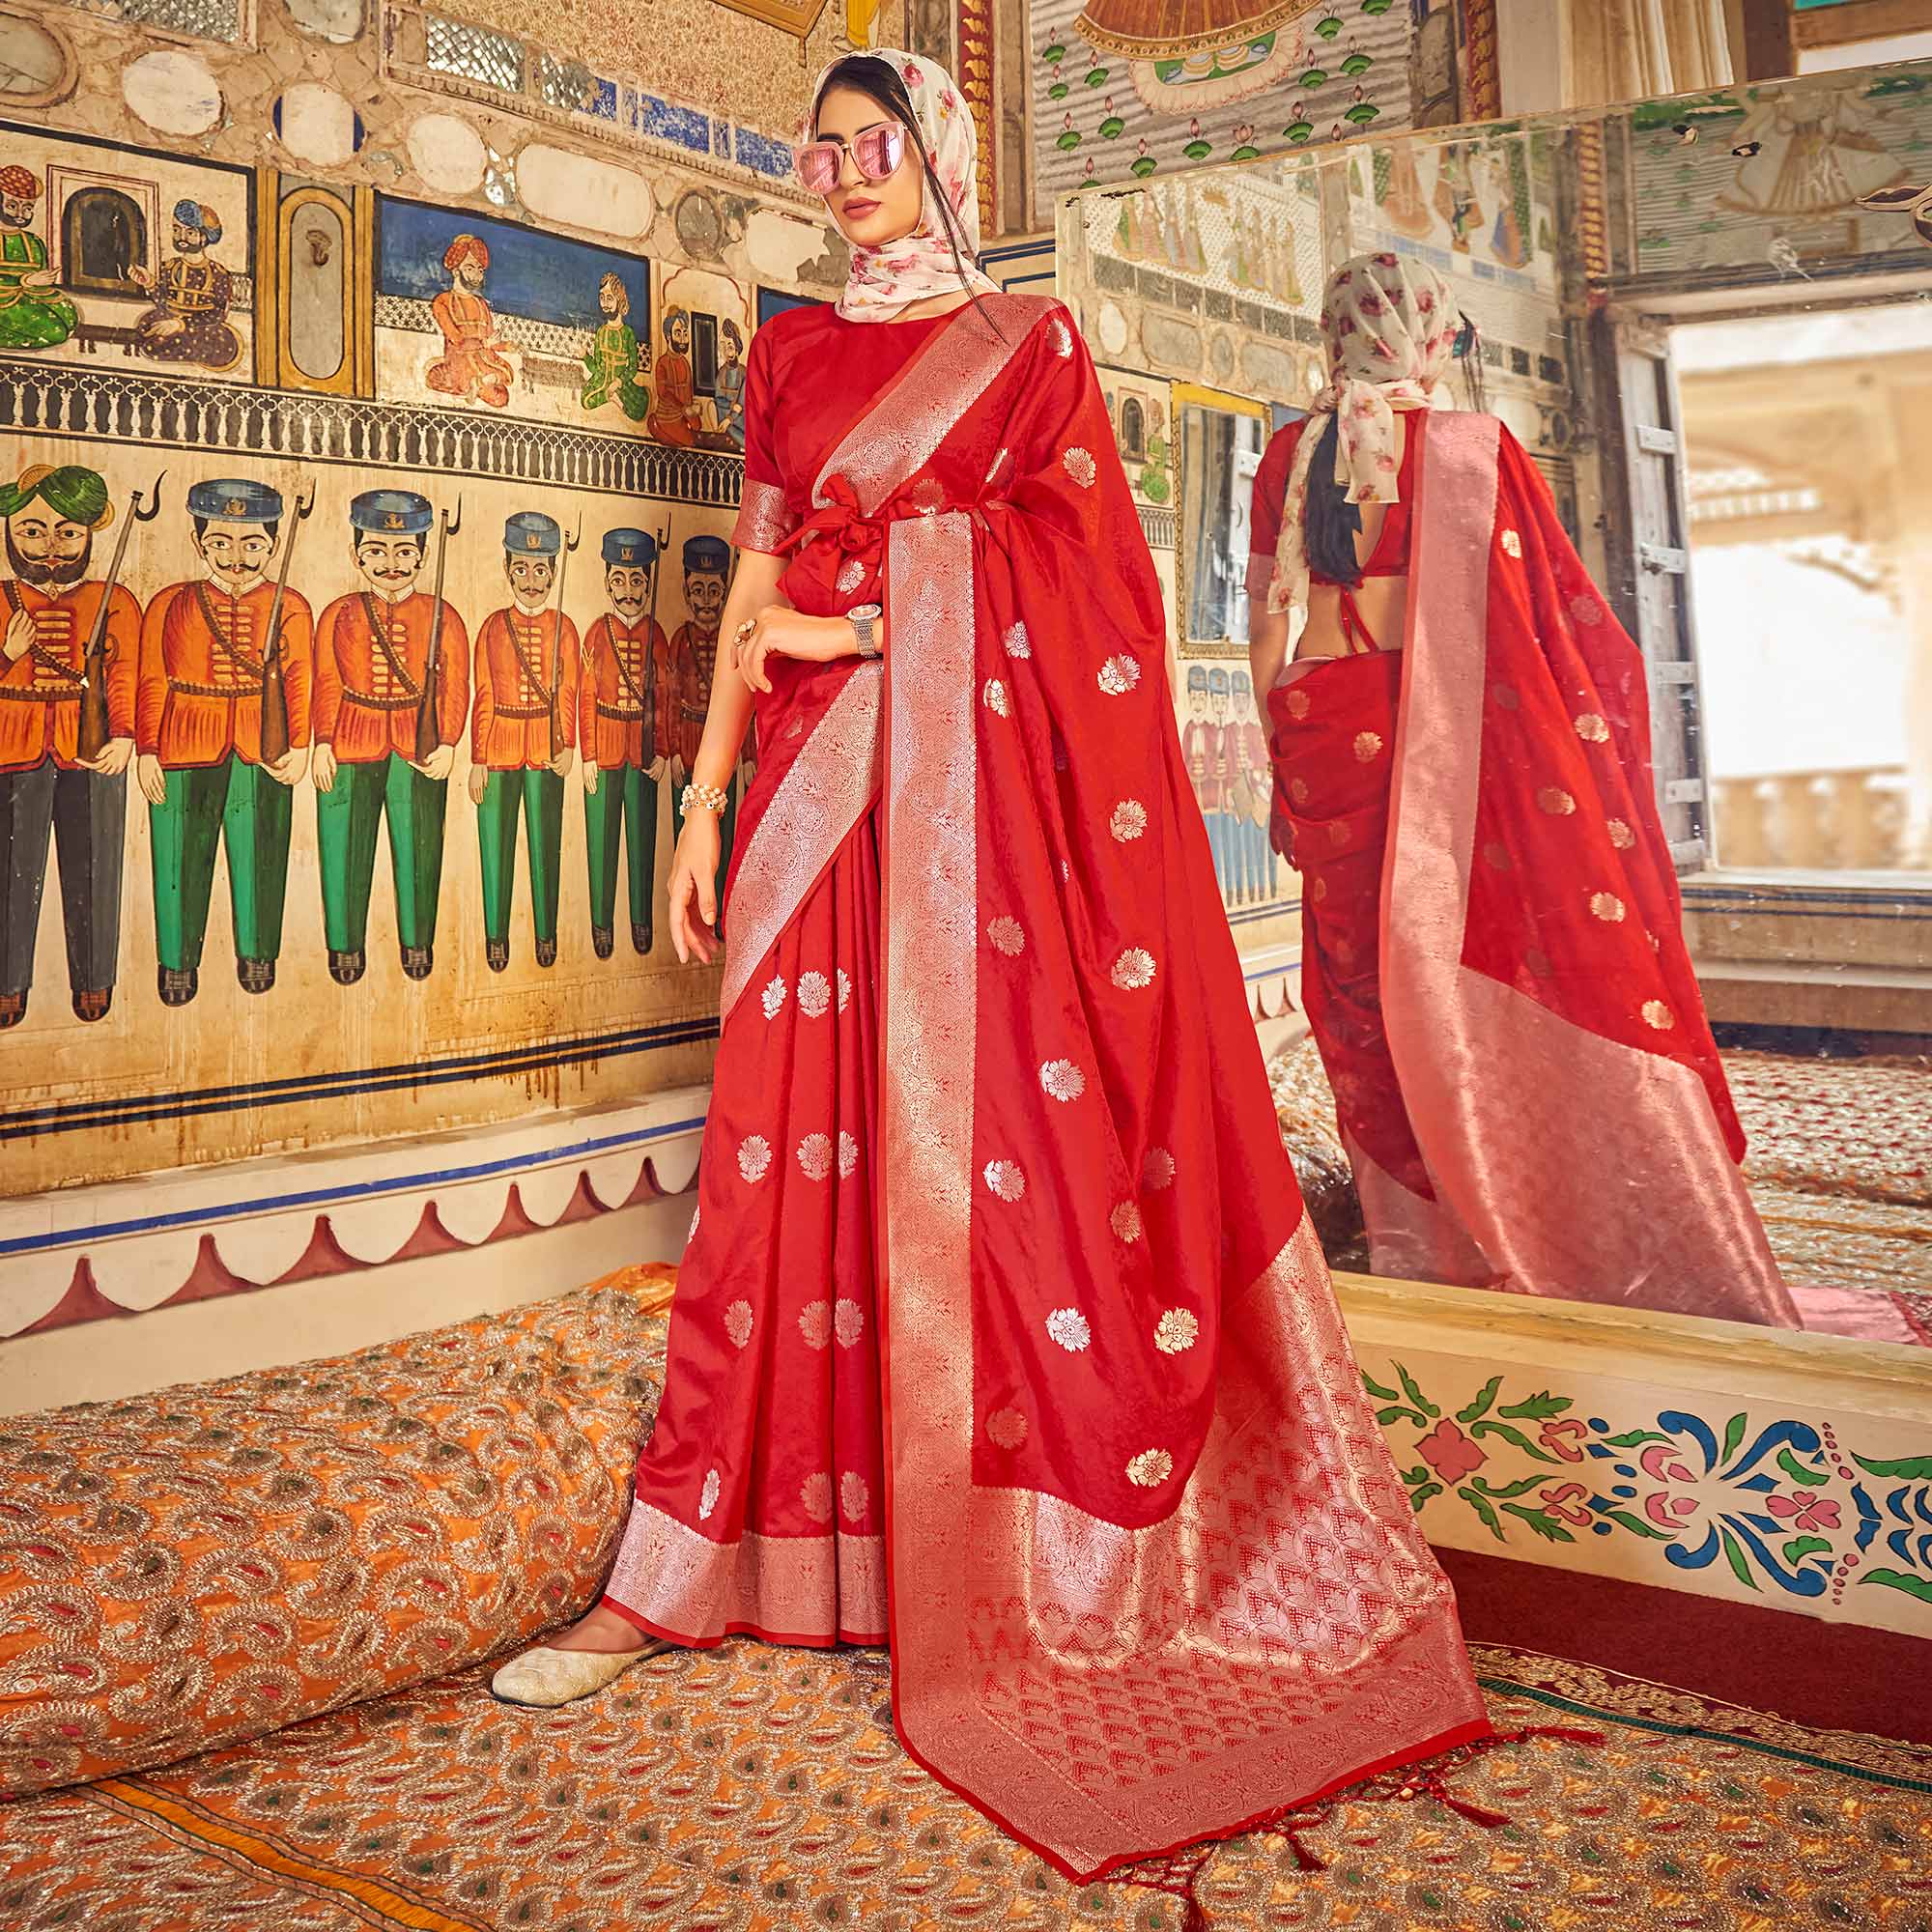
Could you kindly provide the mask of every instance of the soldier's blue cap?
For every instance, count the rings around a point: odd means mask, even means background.
[[[358,494],[352,498],[349,508],[350,523],[355,529],[388,535],[423,535],[434,524],[434,510],[429,498],[417,493],[393,489],[379,489]]]
[[[607,565],[629,565],[648,567],[657,559],[657,546],[654,537],[639,529],[624,527],[607,531],[602,541],[602,558]]]
[[[1204,665],[1197,663],[1190,666],[1188,671],[1187,688],[1190,693],[1200,692],[1205,693],[1208,688],[1208,668]]]
[[[191,518],[244,524],[266,524],[279,521],[285,512],[281,494],[268,486],[245,479],[213,479],[192,484],[187,492],[186,506]]]
[[[1225,668],[1217,666],[1209,670],[1209,687],[1211,695],[1227,696],[1230,690],[1229,672]]]
[[[709,535],[698,535],[686,540],[682,550],[683,567],[687,572],[723,575],[727,571],[730,557],[730,546],[724,539]]]
[[[554,556],[561,549],[561,530],[554,519],[537,512],[517,512],[508,517],[505,524],[504,546],[506,552]]]
[[[1251,695],[1251,680],[1248,671],[1236,668],[1232,672],[1233,691],[1236,696],[1245,696]]]

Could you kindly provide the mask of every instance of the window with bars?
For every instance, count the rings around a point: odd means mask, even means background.
[[[432,71],[488,85],[512,94],[525,90],[525,55],[522,43],[512,38],[426,11],[422,15],[426,40],[425,63]]]

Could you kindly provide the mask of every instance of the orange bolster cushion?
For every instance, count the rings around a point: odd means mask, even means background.
[[[435,1679],[518,1643],[580,1611],[603,1582],[625,1514],[637,1446],[656,1410],[671,1269],[630,1269],[608,1285],[334,1359],[0,1420],[0,1797],[158,1766],[259,1737],[304,1718]]]

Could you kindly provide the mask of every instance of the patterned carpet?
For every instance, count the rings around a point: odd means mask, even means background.
[[[713,1653],[672,1653],[640,1665],[600,1699],[546,1715],[492,1702],[477,1672],[310,1721],[277,1737],[162,1771],[0,1805],[0,1925],[12,1932],[795,1932],[838,1926],[884,1932],[976,1926],[1110,1932],[1348,1927],[1353,1932],[1552,1932],[1558,1927],[1749,1932],[1777,1925],[1926,1930],[1932,1911],[1932,1749],[1812,1729],[1520,1651],[1479,1646],[1476,1664],[1498,1727],[1583,1727],[1595,1743],[1538,1736],[1461,1763],[1443,1784],[1457,1804],[1505,1818],[1487,1827],[1425,1793],[1349,1794],[1286,1831],[1238,1838],[1159,1883],[1070,1887],[907,1760],[891,1730],[882,1655],[781,1651],[737,1640]]]
[[[1794,1288],[1835,1293],[1853,1310],[1860,1296],[1884,1296],[1895,1335],[1932,1348],[1932,1062],[1921,1060],[1834,1060],[1735,1051],[1723,1057],[1749,1147],[1744,1172],[1775,1255]],[[1359,1212],[1337,1134],[1332,1100],[1314,1041],[1306,1037],[1277,1055],[1270,1067],[1278,1117],[1332,1265],[1360,1270],[1368,1264]]]

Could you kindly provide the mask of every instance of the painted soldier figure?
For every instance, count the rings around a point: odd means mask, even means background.
[[[242,358],[242,340],[226,320],[234,300],[232,275],[210,253],[224,232],[215,211],[189,199],[177,203],[173,216],[174,254],[164,262],[157,276],[141,267],[130,270],[131,280],[153,292],[156,303],[134,322],[134,347],[143,355],[160,361],[197,364],[218,370],[231,369]]]
[[[1236,808],[1235,752],[1237,730],[1230,722],[1231,679],[1228,668],[1218,665],[1209,668],[1208,798],[1203,801],[1208,809],[1210,842],[1216,850],[1224,896],[1232,903],[1239,903],[1241,868],[1240,819]]]
[[[538,512],[518,512],[505,521],[504,565],[512,602],[485,618],[476,636],[469,794],[477,808],[488,965],[497,972],[507,968],[519,813],[526,828],[537,965],[547,968],[555,962],[564,781],[572,762],[578,724],[580,642],[575,627],[560,610],[548,609],[557,571],[562,533],[554,520]]]
[[[593,622],[584,638],[578,737],[582,752],[593,946],[599,959],[612,956],[620,837],[625,849],[633,950],[644,955],[652,947],[660,780],[667,762],[659,737],[661,692],[669,682],[670,645],[651,612],[659,549],[651,535],[630,527],[607,531],[602,549],[610,611]]]
[[[457,235],[444,254],[442,266],[451,277],[451,286],[435,297],[431,312],[444,338],[444,353],[425,370],[425,385],[439,393],[477,400],[494,409],[506,408],[516,371],[501,350],[495,316],[482,292],[491,255],[485,242],[473,234]]]
[[[747,366],[744,360],[744,338],[733,320],[726,318],[719,323],[723,357],[716,378],[716,402],[719,414],[719,431],[728,441],[729,446],[742,454],[746,445],[746,405]]]
[[[16,1025],[27,1009],[50,840],[57,853],[72,1010],[83,1020],[99,1020],[109,1010],[117,973],[126,812],[126,769],[132,753],[141,610],[128,589],[89,578],[95,537],[114,517],[103,479],[91,469],[34,467],[0,491],[9,576],[0,580],[0,1029]],[[102,628],[108,741],[90,756],[81,742],[89,649],[98,626]]]
[[[435,515],[428,497],[410,491],[379,489],[355,496],[348,508],[353,553],[364,587],[336,600],[325,611],[316,634],[313,762],[325,928],[330,974],[343,986],[361,979],[379,827],[386,819],[402,971],[415,980],[432,971],[443,848],[448,781],[469,711],[469,655],[466,627],[453,608],[417,588]],[[435,747],[419,759],[418,726],[427,702]]]
[[[11,164],[0,168],[0,349],[36,349],[57,346],[71,337],[79,320],[73,303],[56,285],[46,242],[31,229],[43,191],[40,180],[24,166]]]
[[[282,533],[284,503],[279,492],[252,481],[223,479],[194,484],[186,499],[204,575],[160,590],[147,608],[142,627],[135,710],[136,776],[149,804],[160,998],[169,1006],[185,1005],[196,993],[217,847],[225,846],[239,982],[250,993],[272,987],[281,944],[292,818],[292,790],[308,762],[313,645],[311,610],[298,593],[287,588],[276,612],[277,586],[270,574]],[[276,753],[273,742],[285,734],[288,749]]]
[[[684,821],[681,797],[695,765],[710,699],[731,562],[730,545],[722,538],[701,534],[686,540],[682,552],[685,597],[690,618],[674,632],[669,644],[671,668],[660,713],[660,744],[668,751],[675,837],[681,837]],[[719,932],[723,931],[724,883],[729,867],[735,830],[736,807],[753,759],[743,756],[727,787],[728,801],[720,822],[720,854],[716,902],[720,911]],[[748,735],[747,753],[753,753],[754,741]]]
[[[639,378],[640,351],[637,336],[629,323],[630,298],[621,277],[612,270],[602,277],[598,300],[603,317],[584,359],[585,380],[579,401],[586,411],[599,409],[613,399],[632,422],[641,421],[650,410],[650,395]]]
[[[1209,718],[1210,685],[1208,667],[1199,662],[1189,665],[1187,676],[1188,720],[1180,731],[1183,759],[1208,830],[1214,868],[1225,897],[1229,890],[1230,867],[1224,844],[1220,800],[1220,726]]]
[[[1272,799],[1273,771],[1267,737],[1255,709],[1250,673],[1236,667],[1233,673],[1233,721],[1228,728],[1240,795],[1237,812],[1245,859],[1244,882],[1249,899],[1256,902],[1272,898],[1278,887],[1278,858],[1269,842],[1268,828]]]

